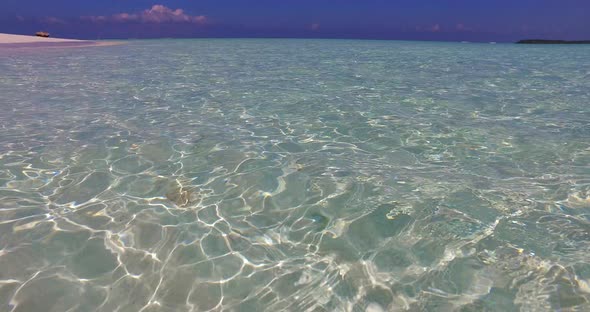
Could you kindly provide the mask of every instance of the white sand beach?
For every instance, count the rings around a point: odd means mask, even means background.
[[[79,47],[109,46],[122,44],[124,42],[118,41],[96,41],[72,39],[56,38],[47,38],[35,36],[19,35],[0,33],[0,48],[4,47],[5,48],[56,48]]]
[[[52,38],[46,38],[34,36],[18,35],[0,33],[0,44],[9,44],[32,43],[53,43],[72,42],[76,42],[80,43],[85,41],[83,40],[72,39]]]

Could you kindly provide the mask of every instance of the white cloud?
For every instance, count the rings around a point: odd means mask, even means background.
[[[149,9],[136,13],[120,13],[109,16],[84,16],[82,19],[94,22],[131,22],[154,23],[186,23],[205,24],[208,20],[206,16],[202,15],[197,15],[195,16],[187,14],[181,9],[171,9],[163,5],[157,4],[159,5],[154,5]]]

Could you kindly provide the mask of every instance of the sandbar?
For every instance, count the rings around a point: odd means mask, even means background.
[[[53,38],[47,38],[34,36],[18,35],[0,33],[0,48],[49,48],[64,47],[62,48],[71,47],[83,47],[100,46],[121,44],[120,42],[106,41],[93,41],[73,39]]]

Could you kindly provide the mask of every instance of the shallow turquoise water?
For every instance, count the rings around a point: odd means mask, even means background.
[[[516,311],[589,310],[590,302],[590,46],[537,46],[409,42],[321,40],[152,40],[111,47],[35,50],[0,49],[0,311]]]

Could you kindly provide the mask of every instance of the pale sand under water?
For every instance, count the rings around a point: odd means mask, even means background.
[[[577,45],[537,45],[341,40],[194,39],[131,40],[122,46],[78,49],[0,48],[0,311],[190,312],[195,311],[590,311],[590,46]]]

